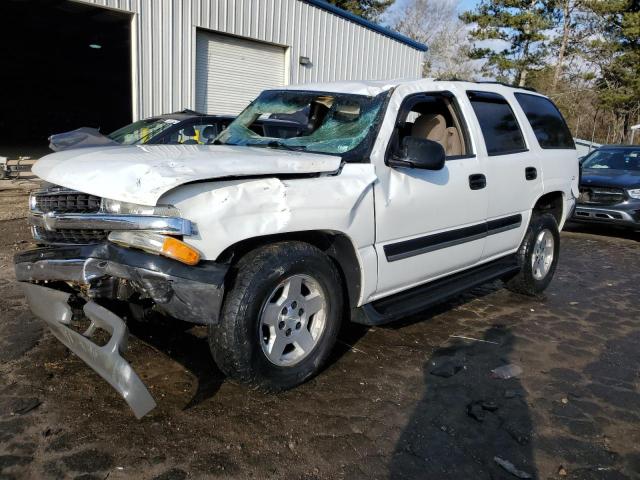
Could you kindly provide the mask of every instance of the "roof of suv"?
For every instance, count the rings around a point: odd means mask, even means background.
[[[606,145],[601,145],[595,148],[593,151],[597,150],[612,149],[635,149],[640,148],[640,144],[604,144]]]
[[[488,81],[486,82],[474,82],[454,80],[437,80],[430,78],[420,78],[418,79],[403,79],[364,81],[348,81],[321,83],[300,84],[281,87],[281,89],[308,91],[318,91],[373,96],[400,86],[413,86],[425,89],[433,88],[440,89],[448,85],[457,85],[462,86],[467,89],[473,89],[491,92],[518,91],[529,93],[535,93],[535,91],[529,88],[513,86],[497,82]]]

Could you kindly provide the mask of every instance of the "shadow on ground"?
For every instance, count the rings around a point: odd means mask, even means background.
[[[154,318],[153,323],[129,321],[128,325],[130,332],[138,338],[181,365],[193,374],[196,379],[197,387],[192,397],[183,408],[187,410],[211,398],[217,393],[225,379],[224,374],[218,369],[211,355],[206,337],[207,331],[205,327],[194,326],[177,320],[160,318]]]
[[[533,428],[526,400],[526,394],[518,378],[502,379],[492,378],[491,370],[506,364],[515,339],[508,329],[498,325],[488,329],[478,341],[457,339],[434,353],[424,366],[424,395],[415,407],[413,413],[396,446],[391,463],[390,478],[435,478],[442,479],[479,478],[506,479],[516,478],[497,463],[501,460],[505,461],[504,465],[536,478],[531,442]]]

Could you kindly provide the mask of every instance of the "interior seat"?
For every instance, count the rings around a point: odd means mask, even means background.
[[[416,119],[412,127],[411,136],[417,137],[438,142],[446,151],[447,145],[447,132],[446,121],[443,115],[435,114],[423,114]]]
[[[411,135],[417,137],[435,141],[444,147],[446,156],[451,156],[462,155],[462,144],[461,137],[457,128],[453,127],[447,127],[445,116],[438,114],[422,114],[415,121],[412,128]]]
[[[208,145],[213,143],[214,138],[215,140],[216,134],[216,129],[211,125],[207,125],[201,132],[201,138],[204,144]]]
[[[195,137],[196,135],[195,129],[194,129],[193,125],[190,125],[183,128],[181,133],[183,137]],[[189,138],[187,139],[182,141],[183,146],[184,145],[197,145],[198,141],[194,138]]]
[[[463,154],[461,137],[457,128],[455,127],[449,127],[445,130],[447,131],[447,135],[445,151],[447,156],[457,156]]]

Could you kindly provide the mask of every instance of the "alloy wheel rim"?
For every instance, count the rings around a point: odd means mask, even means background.
[[[264,354],[270,362],[278,366],[293,366],[307,357],[320,341],[326,326],[327,302],[324,290],[317,281],[310,276],[301,274],[297,274],[286,278],[271,292],[261,310],[259,328],[260,343]]]
[[[551,231],[547,229],[543,229],[537,236],[534,244],[532,258],[531,262],[533,275],[536,280],[541,280],[545,278],[549,272],[554,259],[554,251],[555,243],[553,235]]]

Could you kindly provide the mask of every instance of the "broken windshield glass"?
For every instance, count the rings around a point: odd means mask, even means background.
[[[256,146],[341,155],[358,147],[365,139],[375,124],[385,99],[385,94],[374,97],[328,93],[293,91],[265,91],[247,107],[216,139],[219,143],[232,145]],[[299,135],[288,138],[282,138],[263,136],[250,128],[256,120],[268,118],[285,119],[299,123],[302,127]]]

